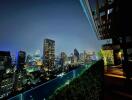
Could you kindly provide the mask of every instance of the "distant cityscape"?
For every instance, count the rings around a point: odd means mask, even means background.
[[[50,39],[44,39],[43,48],[43,54],[42,56],[40,50],[38,50],[32,55],[27,55],[25,51],[19,51],[17,56],[11,56],[11,55],[10,51],[0,51],[0,99],[7,98],[9,98],[27,90],[31,88],[46,82],[53,79],[74,69],[80,67],[80,65],[88,63],[94,61],[98,60],[97,54],[93,51],[90,52],[86,51],[82,52],[84,53],[79,53],[77,49],[75,48],[72,53],[68,56],[65,52],[61,51],[60,55],[55,56],[55,41]]]

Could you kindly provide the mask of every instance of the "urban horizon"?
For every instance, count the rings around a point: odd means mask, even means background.
[[[0,1],[0,5],[3,9],[0,9],[1,14],[0,21],[1,22],[0,27],[0,46],[1,44],[0,50],[5,51],[5,50],[10,51],[13,55],[20,50],[25,51],[30,54],[33,54],[38,48],[42,54],[43,50],[43,46],[42,48],[44,38],[48,38],[52,39],[56,41],[56,48],[58,48],[54,51],[58,54],[62,51],[66,52],[69,55],[73,50],[76,47],[79,52],[83,52],[85,50],[93,51],[97,51],[99,50],[101,46],[105,41],[99,41],[96,37],[96,33],[95,33],[90,25],[89,21],[87,19],[79,1],[73,0],[65,0],[67,1],[61,0],[63,1],[59,0],[54,1],[50,0],[39,1],[35,0],[31,2],[29,1],[25,1],[25,0],[20,2],[14,1],[10,2]],[[52,7],[49,6],[52,5]],[[9,8],[11,7],[12,9]]]
[[[90,24],[79,0],[31,0],[33,1],[27,0],[18,1],[16,0],[11,0],[13,1],[8,0],[8,2],[4,1],[0,1],[0,8],[1,6],[0,12],[1,16],[0,17],[0,51],[0,99],[7,99],[12,100],[17,98],[27,100],[33,99],[37,100],[38,98],[45,99],[49,98],[50,94],[52,96],[54,91],[64,85],[70,84],[70,82],[80,76],[89,69],[93,64],[99,60],[97,55],[104,41],[99,41],[96,36],[96,34]],[[39,90],[37,96],[32,95],[32,93],[36,94],[35,89]]]
[[[19,93],[25,92],[32,89],[29,88],[35,88],[36,86],[43,85],[51,81],[60,79],[59,78],[59,77],[68,76],[63,78],[61,78],[65,80],[63,84],[69,84],[69,80],[71,80],[75,78],[82,73],[84,69],[85,71],[89,65],[97,61],[98,59],[96,54],[94,53],[96,52],[87,52],[79,53],[77,49],[75,48],[72,53],[69,57],[65,52],[61,52],[59,56],[57,58],[55,55],[55,41],[50,39],[45,39],[43,45],[43,56],[39,55],[40,51],[38,51],[33,55],[27,55],[25,51],[18,51],[18,52],[17,56],[11,56],[10,51],[0,51],[0,77],[1,75],[0,80],[0,99],[6,98],[10,98],[17,95]],[[49,88],[53,91],[54,88]],[[70,76],[69,78],[69,73],[71,73]],[[47,93],[51,93],[53,92],[49,92]],[[55,88],[57,88],[56,85]]]
[[[31,55],[32,56],[36,54],[37,53],[42,56],[43,56],[43,50],[36,48],[36,50],[31,52],[26,51],[24,48],[23,49],[15,50],[17,51],[5,50],[0,50],[1,51],[9,51],[11,54],[11,56],[17,56],[19,51],[25,51],[26,53],[26,55]],[[59,56],[61,53],[61,52],[65,52],[69,57],[73,52],[75,48],[76,49],[78,50],[79,53],[90,52],[99,52],[100,50],[101,49],[97,50],[93,50],[87,49],[80,51],[79,52],[78,48],[75,47],[72,51],[71,49],[71,52],[66,52],[66,50],[60,51],[60,52],[56,52],[56,49],[59,49],[57,48],[55,48],[55,56]],[[51,38],[47,38],[45,39],[49,39]],[[42,48],[44,48],[43,45]]]

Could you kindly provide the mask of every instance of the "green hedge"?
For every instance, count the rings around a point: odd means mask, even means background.
[[[50,100],[103,100],[103,69],[104,65],[102,60],[99,61],[93,65],[81,75],[70,82],[69,85],[62,86],[61,88],[57,89],[53,95],[48,98]]]

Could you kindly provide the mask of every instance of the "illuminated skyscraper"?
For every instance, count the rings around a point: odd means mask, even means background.
[[[74,55],[75,57],[73,58],[77,58],[77,62],[79,59],[79,53],[77,49],[75,47],[74,51]]]
[[[84,62],[84,53],[80,53],[79,58],[81,62]]]
[[[13,90],[13,83],[14,85],[13,80],[13,68],[11,62],[12,59],[11,58],[10,52],[8,51],[0,51],[0,99],[4,99],[3,98],[8,96]]]
[[[17,69],[19,70],[23,70],[25,63],[26,56],[26,52],[24,51],[20,51],[18,52],[17,65]]]
[[[44,40],[44,44],[43,48],[44,46],[43,50],[43,54],[44,58],[43,62],[46,67],[48,67],[48,69],[52,69],[54,65],[55,57],[55,41],[50,39],[46,39]]]
[[[67,60],[67,56],[65,52],[61,52],[61,66],[64,66],[65,65]]]
[[[40,66],[42,65],[42,61],[41,57],[40,50],[37,50],[33,56],[33,60],[35,63],[35,65]]]

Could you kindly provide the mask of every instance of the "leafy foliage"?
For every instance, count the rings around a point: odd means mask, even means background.
[[[63,100],[61,99],[66,100],[102,100],[103,98],[102,99],[103,85],[103,61],[99,61],[98,63],[94,64],[91,68],[87,70],[79,77],[70,82],[70,84],[63,87],[57,90],[53,95],[49,97],[49,100]]]

